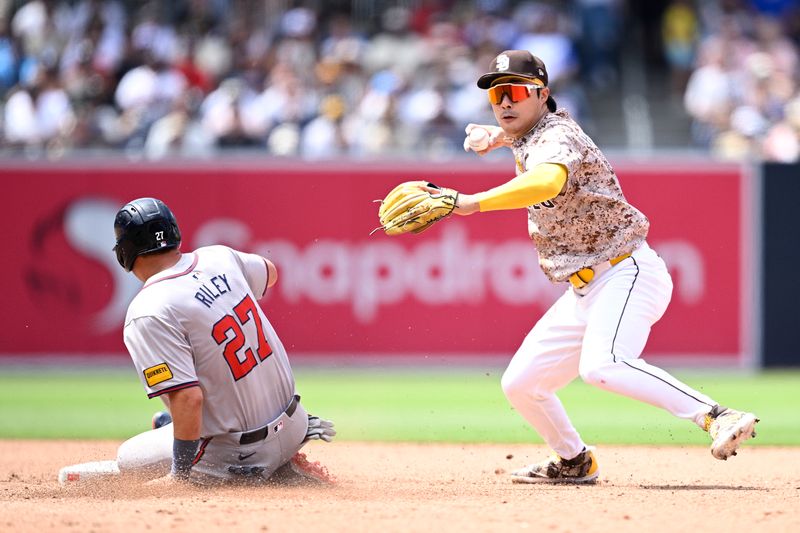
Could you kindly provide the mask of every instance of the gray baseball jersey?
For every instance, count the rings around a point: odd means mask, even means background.
[[[612,167],[595,144],[565,110],[547,113],[529,133],[514,141],[512,148],[517,164],[518,175],[542,163],[556,163],[566,166],[568,173],[567,184],[556,198],[529,207],[529,233],[538,250],[540,266],[551,281],[564,281],[577,271],[603,262],[636,249],[645,241],[649,227],[649,219],[626,201]]]
[[[295,383],[285,349],[257,302],[264,294],[268,281],[268,269],[262,257],[237,251],[223,246],[210,246],[183,255],[175,266],[150,278],[129,306],[124,326],[124,341],[150,398],[199,384],[204,394],[202,435],[206,437],[257,428],[279,416],[290,402],[295,392]]]

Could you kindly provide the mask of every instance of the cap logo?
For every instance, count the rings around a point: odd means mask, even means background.
[[[544,71],[540,68],[539,67],[538,72],[539,76],[544,76]]]
[[[508,70],[510,65],[510,58],[505,54],[500,54],[496,59],[496,70],[499,72],[503,72]]]

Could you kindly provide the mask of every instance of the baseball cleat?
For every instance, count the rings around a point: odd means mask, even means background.
[[[512,483],[573,483],[577,484],[596,483],[599,473],[599,468],[592,449],[586,449],[573,459],[567,460],[555,454],[547,460],[527,466],[511,473]]]
[[[153,414],[151,425],[152,429],[157,429],[173,422],[170,414],[165,411],[160,411]]]
[[[716,405],[707,416],[706,427],[712,439],[711,452],[714,457],[721,460],[726,460],[731,456],[737,455],[736,451],[742,442],[756,436],[755,425],[759,420],[754,414],[721,407]]]

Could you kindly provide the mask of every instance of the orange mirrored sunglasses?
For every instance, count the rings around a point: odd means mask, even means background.
[[[542,88],[544,87],[534,84],[501,84],[490,87],[487,91],[488,97],[491,104],[498,104],[503,100],[503,95],[507,95],[513,103],[519,102],[528,98],[533,90]]]

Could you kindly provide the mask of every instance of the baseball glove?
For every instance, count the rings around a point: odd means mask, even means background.
[[[393,189],[381,203],[379,211],[380,229],[384,230],[387,235],[397,235],[407,233],[420,233],[424,231],[437,221],[450,215],[456,206],[459,193],[452,189],[438,187],[434,184],[422,181],[403,182]]]

